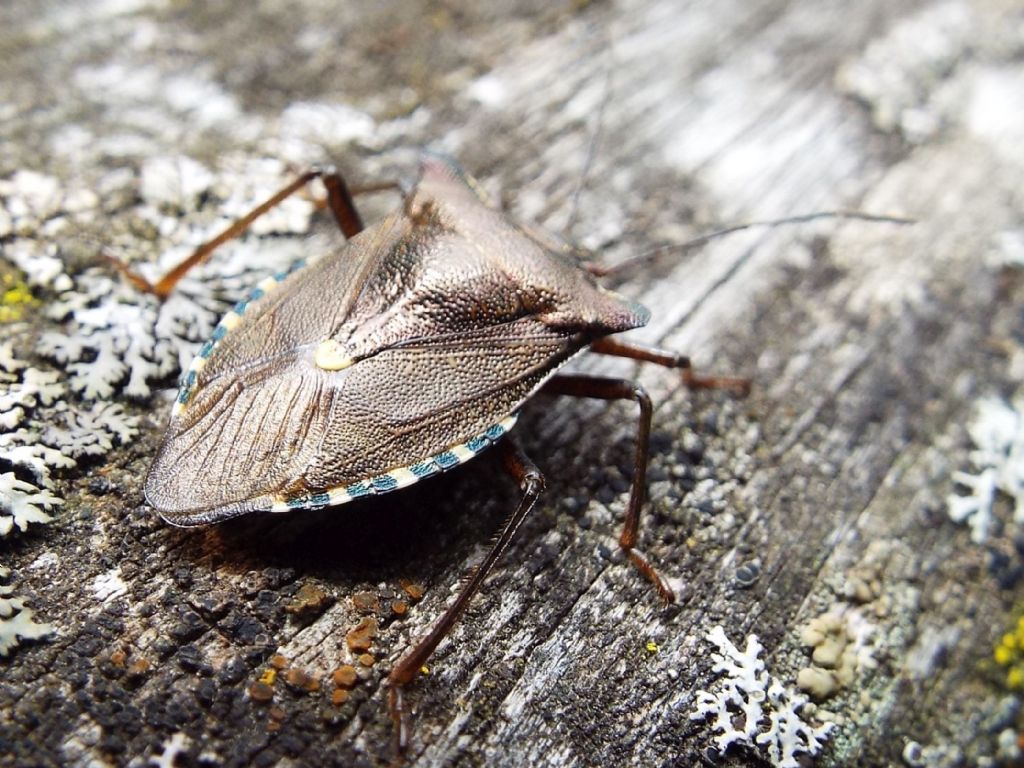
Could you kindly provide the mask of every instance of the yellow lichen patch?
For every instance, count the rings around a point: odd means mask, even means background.
[[[271,668],[265,670],[259,678],[259,682],[265,685],[270,686],[274,684],[277,676],[277,670]]]
[[[1006,668],[1006,686],[1012,690],[1024,690],[1024,615],[1021,615],[1012,630],[1004,634],[996,645],[993,652],[993,657],[998,666]]]
[[[320,369],[328,371],[338,371],[350,366],[354,361],[346,352],[343,346],[333,339],[328,339],[321,342],[317,347],[314,354],[314,363]]]
[[[38,303],[25,282],[11,272],[5,272],[0,275],[0,323],[8,323],[20,321],[24,316],[26,309]]]

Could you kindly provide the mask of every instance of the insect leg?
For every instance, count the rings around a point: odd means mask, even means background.
[[[224,243],[242,234],[254,221],[315,179],[320,178],[326,187],[328,195],[327,203],[345,236],[350,238],[363,229],[363,224],[353,202],[351,194],[341,174],[330,165],[309,170],[281,189],[251,211],[234,222],[213,238],[197,247],[195,251],[170,270],[155,283],[151,283],[111,254],[104,253],[105,258],[113,264],[136,288],[153,294],[162,299],[170,295],[177,283],[191,268],[207,259],[214,250]]]
[[[395,726],[398,752],[404,751],[408,744],[409,732],[402,689],[415,678],[426,661],[458,620],[490,571],[504,552],[544,488],[545,482],[542,473],[509,437],[496,446],[505,468],[518,482],[523,492],[519,505],[505,523],[487,555],[466,582],[455,600],[435,623],[429,633],[395,665],[389,676],[389,710]]]
[[[580,375],[557,375],[548,381],[541,390],[543,393],[609,400],[633,400],[640,406],[640,412],[633,472],[624,525],[619,541],[628,558],[655,587],[661,596],[668,602],[675,602],[675,595],[643,553],[636,548],[649,454],[649,440],[653,410],[649,395],[639,383],[626,380]]]
[[[669,368],[680,369],[686,386],[696,389],[729,389],[742,396],[749,394],[750,388],[750,379],[743,377],[721,376],[710,376],[700,375],[693,372],[690,360],[687,356],[657,348],[625,343],[608,337],[592,342],[590,350],[597,353],[654,363]]]

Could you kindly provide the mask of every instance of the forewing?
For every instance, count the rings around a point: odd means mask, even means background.
[[[323,372],[295,360],[287,365],[279,359],[272,364],[219,378],[197,391],[188,406],[170,425],[163,445],[151,469],[146,486],[147,499],[170,523],[196,524],[269,507],[272,501],[268,494],[285,489],[311,461],[320,435],[324,435],[335,393]]]
[[[262,366],[277,358],[290,358],[328,338],[347,323],[358,305],[362,317],[373,316],[383,310],[389,298],[378,289],[367,290],[367,286],[379,282],[379,275],[395,257],[408,227],[395,215],[386,218],[321,258],[297,271],[264,295],[239,305],[244,311],[235,328],[226,333],[197,377],[196,388],[201,388],[220,376],[233,377],[237,371]]]

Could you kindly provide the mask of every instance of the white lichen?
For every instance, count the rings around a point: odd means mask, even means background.
[[[27,363],[16,358],[10,341],[0,344],[0,429],[9,432],[19,427],[24,420],[27,411],[39,405],[50,405],[64,394],[64,387],[59,381],[59,374],[28,367]]]
[[[776,768],[799,768],[798,754],[816,755],[821,749],[833,723],[810,725],[801,714],[808,703],[806,698],[772,679],[760,657],[763,648],[755,635],[748,635],[745,648],[742,652],[729,640],[721,626],[715,626],[705,638],[719,650],[712,654],[714,671],[725,676],[713,692],[700,690],[697,694],[697,706],[690,716],[694,720],[703,720],[713,715],[712,730],[718,734],[714,739],[717,749],[723,752],[734,744],[761,749]]]
[[[38,433],[25,429],[19,429],[14,431],[0,434],[0,462],[5,462],[15,467],[24,469],[31,473],[37,482],[43,485],[50,485],[50,474],[52,469],[74,467],[76,462],[60,450],[41,443],[41,437]]]
[[[72,285],[51,304],[49,315],[64,324],[64,331],[43,333],[38,350],[67,368],[71,388],[88,400],[108,400],[120,393],[135,398],[149,397],[152,384],[186,368],[201,343],[208,339],[220,316],[266,274],[285,268],[301,254],[301,239],[281,236],[306,234],[315,205],[301,196],[292,196],[256,222],[246,236],[216,249],[210,263],[195,266],[164,301],[125,282],[113,267],[93,267],[76,276]],[[140,171],[139,188],[144,199],[131,214],[159,234],[151,254],[140,254],[130,268],[153,282],[205,243],[295,177],[284,165],[276,161],[227,159],[219,176],[188,157],[169,157],[150,160]]]
[[[43,638],[53,633],[54,629],[51,625],[35,621],[34,611],[26,607],[24,598],[13,596],[14,588],[9,585],[0,585],[0,656],[7,656],[21,641],[39,639]],[[8,569],[0,567],[0,579],[6,580],[10,574]]]
[[[186,734],[179,732],[174,734],[161,745],[161,755],[155,755],[149,759],[148,765],[158,768],[175,768],[178,764],[179,758],[186,757],[190,741]]]
[[[121,569],[118,567],[95,577],[92,583],[92,590],[96,599],[102,602],[107,602],[123,596],[128,593],[128,586],[124,581],[121,574]]]
[[[964,57],[963,52],[968,45],[974,23],[970,5],[953,0],[926,5],[921,11],[904,16],[883,35],[876,38],[859,57],[842,65],[836,73],[839,88],[870,106],[875,125],[882,131],[898,131],[911,141],[919,144],[934,135],[942,126],[945,116],[941,100],[941,86]]]
[[[48,414],[49,422],[42,434],[42,441],[52,445],[59,445],[62,452],[76,459],[86,456],[97,456],[106,454],[117,444],[127,445],[138,433],[138,417],[128,414],[120,403],[98,402],[86,408],[76,409],[67,408],[55,409]]]
[[[99,199],[93,191],[82,187],[67,186],[55,177],[28,170],[20,170],[9,178],[0,180],[0,237],[8,238],[3,247],[4,257],[24,273],[29,284],[55,288],[60,291],[68,287],[69,281],[53,235],[66,227],[70,219],[88,219],[99,205]]]
[[[13,349],[13,344],[9,341],[0,343],[0,370],[7,375],[14,373],[28,366],[28,364],[15,356]]]
[[[0,536],[5,536],[16,530],[25,531],[30,524],[42,524],[51,521],[49,512],[64,501],[52,492],[54,470],[74,467],[80,457],[104,455],[117,444],[125,444],[137,435],[138,418],[127,413],[122,405],[108,402],[82,406],[69,404],[66,399],[67,390],[60,373],[31,367],[16,356],[10,342],[0,343],[0,470],[8,470],[0,473]]]
[[[168,376],[178,368],[180,359],[189,358],[197,347],[202,333],[211,331],[216,321],[214,312],[197,307],[187,307],[184,318],[163,319],[163,314],[182,308],[179,300],[163,304],[154,297],[139,292],[96,270],[90,270],[77,278],[73,289],[63,294],[50,308],[51,317],[66,321],[67,333],[48,332],[42,335],[38,350],[67,368],[71,388],[87,399],[110,399],[120,387],[129,397],[145,397],[151,393],[150,381]],[[195,339],[160,333],[166,326],[176,327],[184,322],[195,329]]]
[[[703,719],[714,714],[713,730],[719,734],[715,739],[716,747],[723,752],[734,743],[752,744],[763,715],[763,705],[769,683],[769,677],[759,656],[763,648],[755,635],[748,635],[745,651],[741,652],[727,637],[722,626],[716,626],[707,634],[707,639],[719,648],[719,652],[712,655],[714,662],[713,670],[717,673],[726,675],[717,694],[699,690],[697,695],[698,707],[691,715],[691,719]],[[733,723],[737,714],[741,716],[741,730],[737,730]]]
[[[969,454],[975,472],[955,472],[952,476],[953,481],[967,491],[966,495],[952,494],[947,498],[948,514],[957,523],[965,523],[970,527],[972,540],[977,543],[985,542],[996,521],[994,506],[1000,492],[1010,497],[1014,503],[1013,519],[1016,524],[1024,523],[1024,400],[1018,399],[1011,404],[998,397],[988,397],[978,401],[974,418],[968,426],[968,432],[976,448]]]
[[[63,500],[44,489],[39,488],[32,484],[18,479],[13,472],[0,473],[0,536],[6,536],[15,528],[23,532],[32,524],[44,524],[52,520],[47,511],[63,503]]]
[[[45,488],[50,484],[50,469],[73,466],[75,461],[60,451],[40,442],[41,438],[29,416],[41,407],[52,405],[64,392],[58,374],[29,367],[27,363],[16,357],[10,341],[0,344],[0,466],[14,470],[0,473],[0,536],[6,536],[14,530],[24,531],[32,524],[44,524],[51,520],[48,511],[63,501]],[[16,476],[17,469],[33,476],[35,484]]]

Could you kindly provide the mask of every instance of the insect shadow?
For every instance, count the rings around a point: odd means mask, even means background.
[[[428,483],[417,484],[400,494],[367,498],[343,511],[332,508],[302,510],[291,515],[260,515],[232,519],[214,527],[182,529],[184,535],[202,534],[192,552],[196,560],[204,558],[213,547],[223,559],[299,570],[304,577],[327,579],[344,593],[345,588],[408,579],[422,583],[430,581],[439,559],[458,569],[480,543],[490,540],[509,512],[500,502],[515,492],[515,486],[508,481],[495,457],[483,456],[474,472],[445,473]],[[472,516],[465,515],[467,507],[472,507]]]

